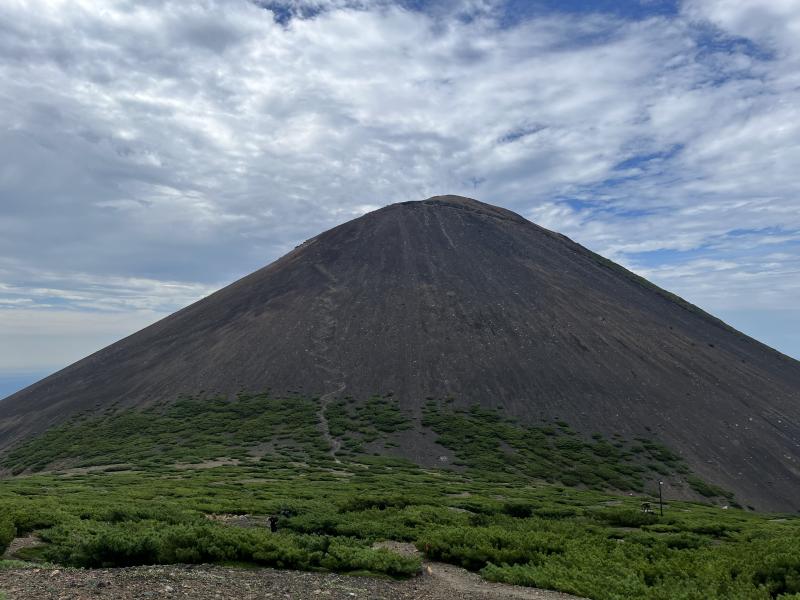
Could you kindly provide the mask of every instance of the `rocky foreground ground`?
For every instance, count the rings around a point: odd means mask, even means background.
[[[203,565],[150,566],[112,569],[0,569],[0,588],[9,600],[79,600],[101,598],[119,600],[161,599],[228,600],[286,599],[367,600],[389,599],[394,600],[418,599],[433,600],[491,600],[505,598],[532,600],[576,600],[571,596],[553,592],[486,582],[476,575],[455,567],[438,563],[426,563],[420,576],[404,581],[323,573],[315,573],[262,569],[243,569]]]

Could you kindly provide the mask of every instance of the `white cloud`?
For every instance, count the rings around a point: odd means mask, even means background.
[[[787,57],[797,59],[792,53],[800,47],[800,7],[795,0],[770,0],[766,2],[762,0],[689,0],[684,3],[684,12],[695,19],[707,20],[728,32],[756,42]]]
[[[0,274],[5,279],[17,283],[0,283],[0,305],[45,308],[64,306],[80,311],[93,310],[114,313],[137,311],[152,312],[169,312],[177,306],[185,306],[213,292],[215,287],[202,284],[132,277],[94,276],[83,273],[65,272],[58,273],[38,271],[26,272],[13,266],[4,269],[0,261]]]
[[[494,1],[442,2],[438,11],[413,12],[386,1],[304,0],[279,3],[297,11],[322,10],[316,17],[276,24],[270,12],[246,0],[156,1],[30,0],[0,4],[0,257],[0,314],[11,314],[30,301],[42,312],[76,310],[84,317],[111,311],[128,314],[137,323],[176,308],[264,264],[321,230],[383,204],[448,192],[470,195],[515,209],[688,295],[710,309],[738,306],[770,308],[800,304],[800,291],[791,283],[798,270],[797,244],[800,227],[800,122],[799,11],[796,2],[687,1],[678,16],[629,21],[596,14],[549,14],[501,28]],[[640,252],[700,250],[702,257],[673,255],[661,265],[642,259]]]

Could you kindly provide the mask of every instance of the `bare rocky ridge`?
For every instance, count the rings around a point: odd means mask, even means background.
[[[480,403],[529,422],[561,417],[581,432],[647,436],[679,452],[703,478],[736,492],[739,502],[764,509],[799,510],[800,502],[800,363],[730,328],[718,320],[558,234],[534,225],[513,212],[461,197],[445,196],[391,205],[318,235],[277,261],[230,286],[0,402],[0,449],[79,412],[113,406],[138,406],[188,393],[234,393],[240,390],[294,392],[330,398],[343,393],[359,397],[392,391],[404,406],[417,413],[428,397],[454,396],[458,405]]]

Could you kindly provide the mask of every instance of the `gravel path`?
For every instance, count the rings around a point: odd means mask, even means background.
[[[322,395],[319,400],[319,420],[322,433],[330,448],[330,455],[337,464],[341,462],[337,455],[342,443],[331,434],[326,415],[328,404],[345,390],[344,372],[330,358],[331,343],[335,339],[336,327],[336,320],[332,315],[335,305],[330,296],[337,291],[338,279],[320,264],[315,264],[315,268],[328,279],[328,287],[323,294],[317,297],[316,302],[321,320],[321,325],[312,339],[313,346],[309,353],[315,360],[318,367],[328,375],[324,381],[326,389],[331,386],[336,386],[332,390]]]
[[[38,546],[43,544],[37,535],[27,535],[29,536],[15,538],[9,545],[5,553],[0,558],[1,559],[13,559],[18,551],[24,549]]]
[[[491,600],[508,598],[531,600],[577,600],[573,597],[559,593],[486,582],[476,575],[453,566],[437,563],[425,563],[421,575],[410,580],[398,581],[367,577],[355,577],[326,573],[314,573],[265,569],[242,569],[204,565],[195,566],[187,565],[151,566],[111,569],[0,569],[0,588],[10,600],[80,600],[101,598],[119,600],[161,599],[210,600],[224,599],[237,600],[275,599],[378,600]]]

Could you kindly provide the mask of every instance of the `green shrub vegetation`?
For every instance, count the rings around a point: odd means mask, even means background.
[[[348,452],[355,453],[362,452],[365,444],[384,438],[389,434],[411,428],[411,420],[400,408],[398,401],[390,396],[381,397],[375,395],[364,402],[356,402],[351,398],[338,399],[327,406],[325,414],[331,435],[335,437],[344,439],[343,449]]]
[[[717,497],[724,496],[722,497],[732,498],[732,494],[718,486],[712,485],[693,475],[688,475],[687,481],[691,488],[704,497]]]
[[[383,539],[410,542],[427,558],[457,564],[493,581],[555,589],[598,600],[800,600],[800,520],[698,503],[669,501],[663,517],[640,509],[654,498],[617,491],[644,488],[664,471],[689,482],[684,464],[668,450],[648,440],[603,439],[599,434],[584,440],[564,422],[532,428],[516,424],[493,411],[459,410],[449,403],[427,405],[422,420],[463,464],[458,470],[425,469],[401,459],[363,454],[354,450],[333,462],[319,430],[319,401],[244,394],[234,401],[189,399],[141,412],[123,411],[92,419],[79,419],[17,448],[5,462],[25,474],[0,480],[0,547],[17,535],[37,534],[45,544],[19,552],[15,559],[84,567],[169,563],[214,563],[375,574],[392,577],[414,576],[421,562],[374,545]],[[402,431],[414,423],[390,398],[374,398],[381,406],[345,401],[328,405],[331,432],[361,440]],[[268,515],[278,516],[278,532],[272,533],[264,524]],[[596,481],[582,479],[583,468],[606,474]],[[561,471],[574,474],[577,487],[567,486]],[[725,502],[723,491],[708,487]],[[31,474],[31,468],[51,470]]]
[[[267,451],[297,458],[324,460],[328,449],[319,433],[318,404],[315,400],[303,398],[275,398],[265,394],[240,394],[233,402],[220,398],[184,398],[168,405],[151,407],[145,410],[125,410],[96,417],[78,418],[50,431],[13,451],[3,459],[3,465],[17,472],[27,469],[40,470],[55,464],[79,466],[126,464],[148,467],[179,462],[196,463],[221,458],[251,460]]]
[[[5,515],[0,515],[0,555],[2,555],[6,550],[11,541],[15,538],[16,530],[14,523]]]
[[[148,468],[179,463],[196,464],[211,460],[252,461],[265,454],[277,455],[302,461],[312,460],[316,462],[328,460],[328,449],[319,429],[319,404],[317,400],[299,397],[276,398],[266,394],[242,394],[235,399],[186,397],[173,403],[140,410],[111,411],[98,417],[77,418],[38,437],[2,458],[2,464],[16,474],[26,471],[37,471],[55,466],[86,467],[102,465],[109,471],[127,470],[132,466]],[[345,437],[345,449],[359,453],[365,444],[410,427],[410,419],[400,409],[396,399],[376,396],[361,403],[339,399],[328,406],[326,414],[331,434],[335,437]]]
[[[82,567],[114,567],[147,564],[193,563],[246,563],[281,568],[309,570],[319,568],[338,571],[372,571],[394,576],[409,576],[420,569],[419,559],[403,557],[381,549],[372,550],[363,540],[337,536],[303,535],[291,532],[271,533],[265,528],[241,528],[205,523],[166,524],[156,520],[139,520],[109,523],[93,521],[68,522],[50,529],[42,534],[43,539],[51,543],[42,553],[43,557],[59,563]]]
[[[423,424],[433,429],[439,436],[438,442],[454,451],[461,464],[479,472],[491,472],[526,478],[536,478],[572,486],[581,485],[596,489],[610,489],[644,491],[646,482],[651,482],[665,475],[686,474],[689,470],[683,461],[667,448],[650,440],[638,438],[630,442],[605,440],[599,433],[586,440],[569,428],[566,422],[558,421],[552,426],[525,426],[503,416],[498,412],[476,406],[466,410],[453,408],[430,400],[424,409]],[[703,495],[712,497],[724,494],[723,489],[707,486],[712,493]]]

